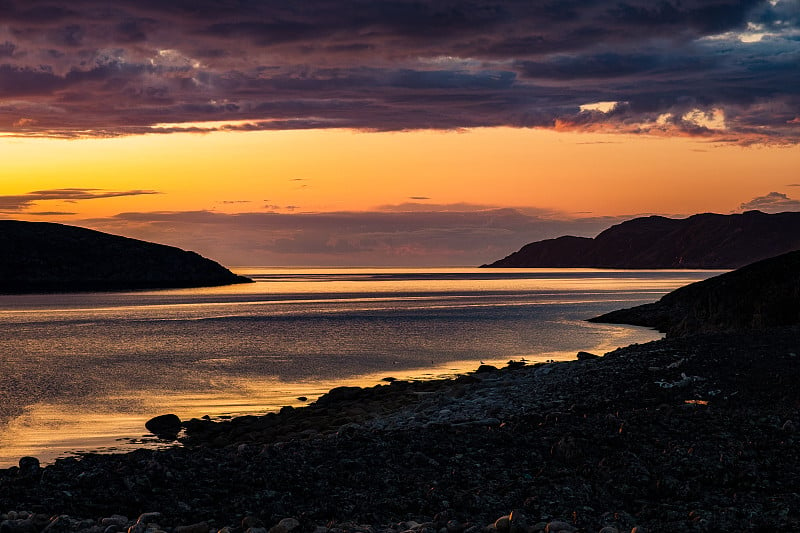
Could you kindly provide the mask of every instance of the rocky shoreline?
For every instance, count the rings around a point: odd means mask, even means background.
[[[687,336],[618,349],[599,359],[585,353],[578,361],[490,368],[451,380],[416,382],[391,381],[373,388],[337,388],[307,407],[219,422],[200,420],[183,421],[182,446],[162,451],[140,450],[127,454],[62,459],[43,469],[34,458],[22,458],[20,466],[0,471],[0,533],[25,533],[81,531],[89,533],[210,533],[361,532],[406,531],[446,533],[529,532],[787,531],[800,529],[800,496],[796,481],[800,475],[800,329],[778,328],[759,332]]]

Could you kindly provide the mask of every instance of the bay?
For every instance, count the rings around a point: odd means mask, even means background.
[[[252,277],[257,283],[212,288],[151,291],[0,296],[0,466],[13,465],[22,455],[35,455],[46,463],[64,455],[92,451],[125,451],[136,447],[160,445],[144,437],[144,422],[152,416],[172,412],[184,419],[205,415],[220,417],[263,413],[288,405],[299,406],[337,385],[375,385],[383,378],[426,379],[472,371],[482,362],[500,365],[514,358],[532,362],[571,359],[580,350],[602,353],[618,347],[661,337],[650,329],[586,323],[585,319],[615,309],[653,301],[672,289],[714,275],[714,271],[619,271],[580,269],[543,270],[435,269],[294,269],[238,268],[235,272]]]

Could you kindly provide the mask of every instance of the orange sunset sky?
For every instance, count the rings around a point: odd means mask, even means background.
[[[639,215],[687,216],[696,212],[800,211],[800,127],[798,2],[666,2],[657,9],[645,2],[605,3],[555,13],[551,4],[507,2],[375,3],[343,2],[333,18],[323,15],[330,4],[317,0],[303,8],[265,2],[259,7],[205,1],[195,5],[121,2],[112,9],[91,1],[49,12],[13,2],[0,18],[0,218],[68,223],[192,249],[230,265],[475,265],[504,256],[527,242],[567,234],[592,236],[614,223]]]

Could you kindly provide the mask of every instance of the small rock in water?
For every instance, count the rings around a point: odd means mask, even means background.
[[[596,359],[600,358],[600,356],[589,352],[584,351],[580,351],[578,352],[577,353],[577,360],[582,361]]]
[[[498,368],[492,365],[485,364],[481,364],[475,372],[476,373],[489,373],[498,371]]]
[[[305,396],[299,396],[297,399],[297,400],[303,402],[305,402],[309,399]]]
[[[27,457],[22,457],[19,461],[19,471],[20,475],[28,475],[37,474],[40,470],[40,464],[39,460],[35,457],[25,456]]]
[[[157,416],[147,421],[145,424],[146,429],[158,437],[164,439],[171,440],[175,440],[181,429],[181,420],[176,414],[166,414],[164,415]]]

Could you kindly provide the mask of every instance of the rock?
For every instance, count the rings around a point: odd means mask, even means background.
[[[148,524],[157,520],[159,520],[162,516],[160,512],[147,512],[149,513],[144,513],[139,516],[136,523],[128,529],[128,533],[144,533],[148,528]]]
[[[580,361],[591,360],[600,358],[600,356],[589,352],[583,351],[579,351],[577,354],[577,359]]]
[[[578,529],[570,524],[562,521],[550,521],[545,530],[548,533],[574,533]]]
[[[40,464],[39,460],[35,457],[26,456],[19,459],[19,474],[25,476],[38,474],[40,471]]]
[[[499,518],[494,522],[494,527],[498,533],[508,533],[510,530],[510,516],[506,515]]]
[[[287,533],[299,527],[300,524],[298,520],[294,518],[286,518],[281,520],[278,524],[269,529],[269,533]]]
[[[259,528],[264,527],[263,521],[256,517],[251,515],[248,515],[243,518],[241,523],[242,529],[246,530],[252,528]]]
[[[60,516],[55,516],[51,519],[46,527],[42,531],[42,533],[67,533],[72,530],[70,518],[66,515],[58,515]]]
[[[527,519],[523,511],[519,510],[514,510],[509,516],[509,529],[510,533],[527,533],[529,528],[528,524]]]
[[[290,517],[291,518],[286,518],[281,520],[277,525],[283,527],[285,531],[289,532],[297,528],[300,524],[298,520]]]
[[[165,414],[152,418],[145,423],[146,429],[158,437],[164,439],[171,440],[175,440],[182,427],[180,418],[174,414]]]
[[[102,518],[100,522],[104,526],[116,525],[123,529],[127,525],[129,521],[127,517],[120,515],[115,514],[109,517]]]
[[[174,533],[209,533],[209,526],[207,522],[203,521],[191,525],[179,526],[174,528]]]
[[[485,364],[481,364],[475,372],[476,374],[487,373],[497,372],[498,368],[492,365]]]
[[[30,519],[17,519],[15,520],[6,520],[0,523],[0,533],[37,533],[38,530]]]

